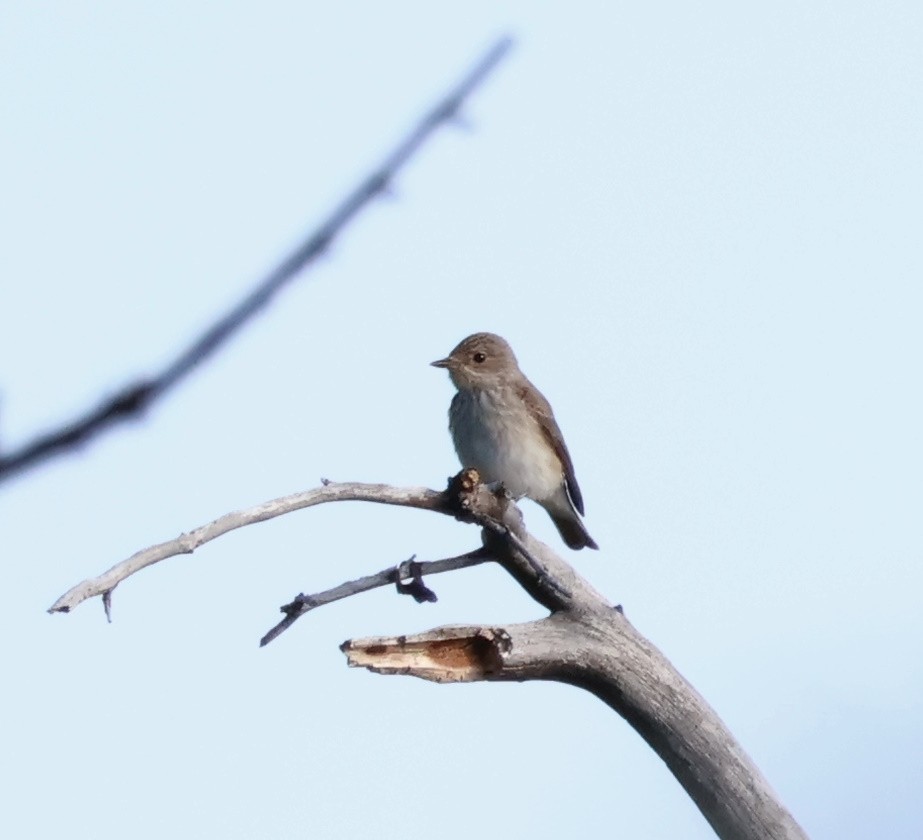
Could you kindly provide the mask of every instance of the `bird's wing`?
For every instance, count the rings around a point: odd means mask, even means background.
[[[526,396],[526,386],[521,389],[520,396],[534,408],[542,432],[555,451],[563,467],[565,484],[569,498],[578,512],[584,515],[584,505],[581,492],[577,482],[572,461],[561,431],[555,419],[550,405],[541,393],[533,386],[530,395]]]

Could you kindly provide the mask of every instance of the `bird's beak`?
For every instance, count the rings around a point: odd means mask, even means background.
[[[452,361],[449,357],[435,361],[431,362],[431,366],[439,368],[450,368],[452,365]]]

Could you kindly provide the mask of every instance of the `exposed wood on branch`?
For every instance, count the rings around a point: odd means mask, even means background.
[[[310,609],[390,583],[423,602],[433,594],[423,582],[423,575],[491,560],[500,563],[550,614],[533,622],[503,626],[449,626],[410,636],[381,637],[346,641],[342,646],[350,664],[385,674],[411,675],[437,682],[552,680],[577,686],[593,693],[621,715],[659,755],[721,838],[740,840],[805,840],[805,834],[713,709],[655,646],[638,632],[622,613],[551,549],[524,530],[521,514],[505,493],[481,486],[476,471],[464,470],[440,493],[423,488],[400,489],[384,485],[332,484],[233,513],[171,541],[141,551],[99,576],[72,588],[51,609],[65,612],[91,595],[108,595],[117,583],[142,568],[170,556],[188,552],[230,530],[313,505],[335,501],[360,500],[427,509],[481,525],[483,548],[459,557],[419,564],[410,561],[315,595],[301,595],[283,608],[286,618],[264,638],[264,644]]]
[[[582,608],[560,612],[534,622],[502,626],[459,626],[439,628],[414,635],[349,640],[341,645],[350,665],[383,674],[410,675],[438,683],[451,682],[548,680],[574,685],[589,690],[625,718],[665,762],[720,837],[738,840],[806,840],[805,834],[719,717],[658,649],[638,633],[619,610],[586,603]]]

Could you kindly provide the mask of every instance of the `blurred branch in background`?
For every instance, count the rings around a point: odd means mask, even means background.
[[[485,79],[512,47],[512,40],[504,37],[491,47],[456,86],[445,95],[438,103],[373,171],[335,208],[328,218],[242,300],[207,329],[158,374],[129,384],[92,410],[54,430],[42,434],[16,451],[0,455],[0,483],[40,464],[52,456],[62,455],[88,442],[102,432],[125,420],[139,417],[186,376],[208,359],[269,303],[273,296],[327,249],[334,239],[363,208],[386,189],[403,166],[439,127],[455,121],[465,100]]]

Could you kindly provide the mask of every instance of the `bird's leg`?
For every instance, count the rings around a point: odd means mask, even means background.
[[[501,480],[488,483],[484,484],[485,488],[496,496],[499,497],[504,497],[517,503],[524,496],[513,496]]]

